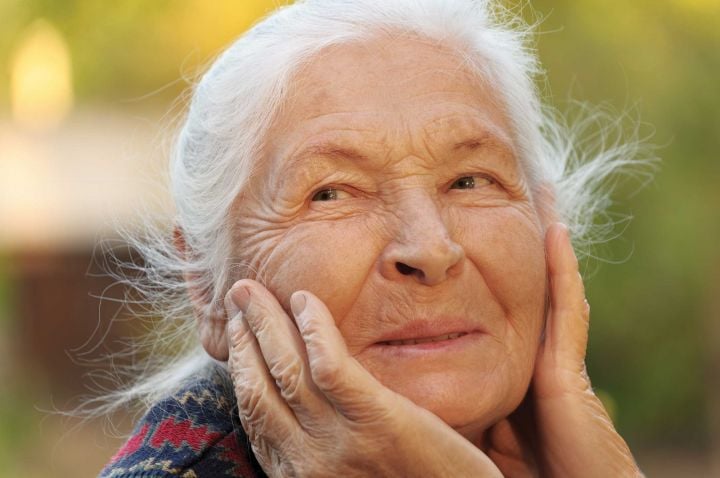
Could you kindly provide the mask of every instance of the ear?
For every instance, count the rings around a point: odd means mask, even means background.
[[[212,303],[210,290],[200,288],[198,284],[199,274],[185,272],[183,276],[186,286],[188,295],[192,304],[195,318],[197,323],[199,337],[202,345],[208,354],[215,359],[221,361],[227,361],[229,353],[226,338],[227,318],[223,307],[219,307]],[[192,252],[188,246],[182,228],[175,226],[173,233],[173,244],[180,255],[184,258],[191,256]]]

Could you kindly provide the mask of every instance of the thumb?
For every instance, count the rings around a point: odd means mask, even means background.
[[[589,323],[589,306],[585,298],[584,286],[579,271],[578,262],[572,247],[567,227],[559,222],[548,228],[546,239],[546,248],[550,289],[550,303],[544,341],[540,349],[536,366],[536,393],[550,392],[559,387],[569,378],[575,383],[579,383],[578,379],[585,376],[585,356],[587,347]]]

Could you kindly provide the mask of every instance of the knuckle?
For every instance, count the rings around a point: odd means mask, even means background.
[[[234,347],[233,347],[228,358],[228,371],[234,384],[241,384],[248,385],[253,379],[256,373],[248,361],[248,356],[249,350],[238,347],[242,350],[238,350]]]
[[[231,347],[233,354],[231,354],[231,361],[233,362],[236,361],[232,359],[233,356],[236,356],[238,351],[242,350],[250,344],[252,337],[250,330],[245,326],[240,326],[230,338]]]
[[[279,361],[271,367],[271,374],[274,378],[283,398],[287,401],[295,401],[299,399],[302,388],[302,364],[298,358],[287,358],[289,359]]]
[[[250,327],[257,336],[265,334],[268,328],[268,321],[266,319],[269,314],[267,307],[259,300],[252,302],[246,313],[247,321]]]
[[[313,380],[320,389],[330,392],[337,392],[344,389],[344,377],[339,366],[331,360],[319,360],[313,362],[312,375]]]
[[[258,288],[252,288],[252,298],[246,311],[245,315],[247,318],[248,323],[255,334],[258,335],[266,332],[273,322],[267,319],[277,316],[281,312],[274,296],[265,290],[258,290]]]
[[[319,324],[317,320],[312,320],[312,317],[304,319],[304,324],[302,332],[304,337],[308,340],[314,342],[320,341],[322,335],[321,324]]]

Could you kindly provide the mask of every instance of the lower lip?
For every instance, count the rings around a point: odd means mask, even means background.
[[[377,353],[389,354],[395,356],[401,356],[408,355],[412,356],[436,353],[449,353],[456,352],[473,345],[479,340],[483,338],[486,334],[479,332],[472,332],[456,338],[439,341],[404,345],[394,345],[379,343],[374,344],[369,348]]]

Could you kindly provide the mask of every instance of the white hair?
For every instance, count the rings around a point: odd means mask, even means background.
[[[278,9],[251,28],[220,55],[195,86],[189,108],[174,145],[170,163],[171,190],[177,210],[175,225],[183,232],[189,254],[181,254],[174,245],[171,230],[151,226],[142,236],[130,237],[130,244],[142,254],[143,263],[125,264],[139,273],[121,279],[140,292],[139,302],[155,323],[152,334],[140,346],[143,365],[124,370],[131,382],[104,396],[93,410],[101,414],[132,402],[151,403],[182,386],[186,382],[213,369],[213,361],[199,345],[192,305],[187,293],[188,287],[207,292],[208,308],[220,304],[239,265],[230,262],[231,238],[228,224],[231,205],[248,180],[266,131],[280,108],[295,71],[328,46],[367,40],[378,35],[415,35],[458,53],[481,80],[493,86],[511,123],[512,141],[534,192],[543,187],[550,191],[554,204],[535,204],[552,209],[557,218],[567,224],[580,254],[613,228],[607,221],[596,222],[610,203],[611,178],[628,165],[648,163],[639,157],[637,137],[622,140],[624,127],[618,122],[598,126],[596,113],[569,125],[542,103],[537,85],[544,79],[533,46],[532,28],[511,11],[490,0],[301,0]]]

